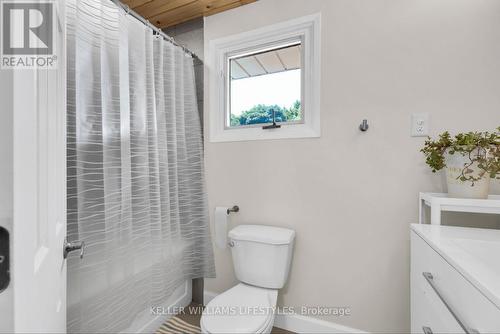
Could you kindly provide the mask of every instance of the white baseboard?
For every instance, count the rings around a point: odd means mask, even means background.
[[[296,314],[278,314],[275,319],[274,326],[286,330],[297,333],[367,333],[367,332],[356,329],[335,323]],[[205,290],[204,293],[204,302],[206,306],[213,298],[217,296],[217,293]]]
[[[274,326],[283,329],[297,333],[367,333],[360,330],[345,326],[335,323],[322,320],[315,318],[295,314],[293,315],[277,315],[275,319]]]

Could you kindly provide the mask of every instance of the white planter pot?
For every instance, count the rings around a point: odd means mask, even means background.
[[[460,153],[456,153],[452,155],[448,154],[446,157],[446,175],[448,191],[448,195],[451,197],[462,198],[486,199],[488,197],[490,181],[489,175],[486,172],[481,179],[473,183],[470,181],[461,181],[460,176],[464,166],[468,165],[470,161],[468,157]],[[468,167],[473,171],[472,175],[476,177],[480,176],[482,172],[477,166],[477,162]]]

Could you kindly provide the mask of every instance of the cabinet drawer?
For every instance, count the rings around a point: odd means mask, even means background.
[[[465,333],[452,315],[443,303],[435,293],[429,289],[413,289],[411,296],[412,309],[411,324],[411,329],[412,333],[424,333],[424,327],[429,328],[434,333]]]
[[[445,304],[440,298],[423,275],[424,272],[432,274],[432,281],[442,297],[462,322],[470,331],[499,333],[500,329],[500,310],[454,268],[438,253],[427,244],[422,238],[412,231],[411,236],[411,282],[412,332],[422,332],[422,326],[430,327],[434,333],[443,332],[455,333],[464,332]]]

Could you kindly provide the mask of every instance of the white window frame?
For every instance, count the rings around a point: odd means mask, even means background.
[[[276,41],[275,43],[264,45],[260,50],[252,49],[248,52],[244,51],[239,51],[234,54],[225,54],[226,59],[225,61],[227,70],[224,75],[226,80],[231,80],[231,67],[230,62],[231,60],[268,51],[276,50],[288,46],[292,46],[297,44],[302,46],[304,43],[301,36],[291,39]],[[241,127],[255,127],[262,128],[262,126],[271,124],[271,122],[267,123],[261,123],[246,125],[240,125],[236,127],[228,126],[231,112],[232,114],[231,105],[231,96],[232,92],[230,83],[225,83],[226,94],[225,113],[224,111],[225,121],[225,129],[241,129]],[[304,73],[302,70],[304,67],[304,51],[302,47],[300,59],[301,64],[300,67],[301,72],[300,81],[300,87],[301,89],[299,102],[303,100],[304,92]],[[276,123],[282,125],[286,124],[288,125],[293,124],[304,123],[304,111],[301,103],[301,119],[298,121],[278,122]]]
[[[320,124],[320,94],[321,72],[321,14],[314,14],[254,30],[209,41],[208,48],[208,78],[209,136],[210,142],[220,142],[298,138],[320,137],[321,133]],[[261,126],[243,127],[226,127],[226,117],[229,100],[228,90],[228,59],[236,54],[248,52],[276,45],[281,42],[300,38],[302,47],[302,95],[301,99],[302,113],[302,121],[298,123],[281,123],[281,128],[264,130]]]

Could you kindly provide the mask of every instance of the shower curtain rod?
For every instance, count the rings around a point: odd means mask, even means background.
[[[150,23],[149,21],[133,10],[127,5],[118,0],[110,0],[115,4],[126,12],[126,14],[130,15],[145,25],[153,30],[153,32],[160,36],[167,41],[178,47],[180,47],[183,51],[189,55],[194,58],[198,58],[196,54],[191,51],[184,46],[179,44],[170,36],[165,33],[159,28]]]

